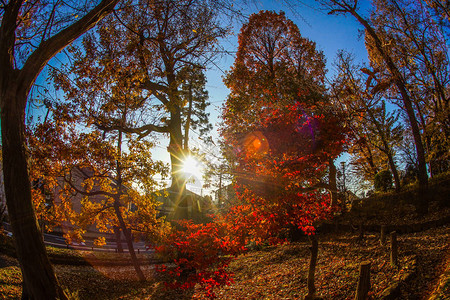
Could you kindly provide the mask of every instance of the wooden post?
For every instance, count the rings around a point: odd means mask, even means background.
[[[368,299],[368,293],[370,289],[370,267],[371,263],[368,261],[364,262],[363,261],[360,265],[359,272],[359,276],[356,294],[355,296],[355,300],[364,300]]]
[[[364,236],[364,228],[363,224],[360,224],[359,229],[359,233],[358,240],[363,240]]]
[[[380,242],[383,247],[386,243],[386,226],[384,225],[381,226],[380,241]]]
[[[390,235],[391,250],[390,255],[390,262],[392,266],[398,266],[398,250],[397,239],[397,235],[395,231],[392,231]]]

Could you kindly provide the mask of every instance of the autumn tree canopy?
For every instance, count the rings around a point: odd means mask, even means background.
[[[137,141],[135,136],[122,132],[119,127],[106,133],[98,129],[94,124],[99,119],[105,122],[123,124],[140,114],[142,99],[138,97],[134,98],[131,90],[109,78],[117,73],[99,71],[110,87],[120,89],[122,93],[103,93],[99,95],[91,94],[87,97],[68,97],[67,101],[53,104],[51,118],[47,118],[44,123],[35,125],[30,131],[28,145],[32,155],[32,168],[35,181],[40,182],[44,190],[50,192],[52,199],[51,205],[52,211],[44,209],[44,218],[49,219],[58,225],[67,220],[72,226],[65,234],[66,240],[81,239],[89,226],[95,225],[100,232],[115,232],[120,237],[120,231],[124,234],[132,261],[140,279],[145,279],[137,261],[134,251],[132,235],[150,237],[164,224],[162,219],[157,220],[156,202],[151,194],[158,186],[152,177],[157,173],[166,173],[165,166],[160,162],[154,162],[151,157],[152,142],[145,140]],[[41,193],[36,193],[36,206],[40,207],[39,200],[43,201]],[[85,89],[90,84],[97,85],[95,81],[85,82]],[[81,207],[74,209],[73,202],[78,202]]]
[[[225,78],[225,82],[231,91],[230,97],[236,100],[227,102],[227,109],[236,112],[236,123],[240,123],[244,128],[264,115],[264,107],[258,104],[266,103],[282,109],[286,104],[291,104],[300,99],[305,103],[312,102],[312,98],[319,98],[323,89],[323,82],[325,74],[325,60],[323,54],[315,49],[315,43],[301,36],[297,26],[291,21],[286,19],[283,13],[277,14],[273,12],[262,12],[253,16],[242,28],[239,37],[239,45],[235,63]]]
[[[342,150],[344,136],[336,115],[330,108],[323,84],[325,73],[323,54],[315,49],[315,43],[301,36],[298,27],[281,13],[263,11],[251,16],[248,23],[244,25],[239,36],[239,47],[235,62],[225,81],[231,92],[224,107],[222,132],[231,150],[229,156],[237,161],[236,181],[240,188],[240,194],[243,205],[241,209],[254,211],[254,227],[263,226],[266,233],[275,233],[274,226],[292,226],[301,228],[306,231],[313,231],[313,222],[324,217],[329,212],[330,198],[319,189],[329,188],[327,177],[330,163]]]
[[[82,95],[86,97],[98,96],[105,92],[109,94],[122,93],[121,87],[131,88],[134,98],[140,98],[138,102],[144,112],[136,119],[120,124],[111,120],[102,120],[99,116],[95,122],[97,127],[106,132],[120,128],[123,132],[136,134],[141,138],[154,133],[167,133],[170,140],[168,149],[171,159],[171,167],[172,187],[179,192],[183,189],[182,161],[187,155],[188,148],[189,130],[198,129],[202,132],[209,129],[208,116],[204,110],[208,104],[205,86],[206,81],[203,73],[210,60],[214,57],[217,40],[227,32],[219,23],[218,16],[208,1],[140,1],[118,13],[103,23],[99,28],[96,35],[89,35],[84,39],[83,48],[75,51],[76,61],[71,70],[78,75],[73,85],[69,77],[57,76],[61,86],[69,96]],[[112,75],[117,81],[117,85],[108,85]]]
[[[392,1],[374,1],[376,12],[372,15],[371,20],[377,30],[382,33],[380,37],[387,46],[385,48],[394,59],[399,62],[399,69],[403,73],[410,92],[422,137],[425,150],[425,156],[428,170],[431,176],[447,171],[449,167],[448,162],[448,155],[450,131],[450,121],[448,91],[450,80],[450,75],[448,51],[448,43],[444,35],[448,27],[448,20],[444,15],[440,14],[433,16],[433,12],[424,3],[418,2],[398,0]],[[382,71],[384,65],[379,55],[374,49],[373,40],[367,36],[366,45],[373,68],[377,71],[377,78],[379,82],[390,82],[389,75]],[[396,96],[397,91],[390,89],[393,93],[392,102],[399,103]]]
[[[154,137],[168,137],[171,165],[172,193],[182,195],[186,180],[182,171],[183,159],[191,153],[191,131],[202,134],[211,129],[206,111],[208,104],[205,71],[218,53],[219,40],[229,32],[221,13],[234,5],[226,0],[126,0],[115,10],[118,0],[86,2],[18,1],[0,2],[0,92],[2,159],[7,205],[23,280],[23,299],[65,299],[46,253],[37,218],[53,224],[69,221],[77,228],[70,237],[78,238],[88,225],[95,224],[102,232],[121,227],[135,263],[131,234],[148,233],[165,226],[163,220],[158,218],[152,193],[157,188],[152,175],[169,173],[164,165],[151,159]],[[338,73],[330,89],[326,85],[325,57],[314,42],[302,36],[298,27],[281,12],[264,11],[251,15],[240,31],[235,62],[223,80],[230,91],[223,108],[222,143],[228,162],[214,165],[220,196],[224,171],[232,176],[237,198],[206,224],[183,222],[171,228],[164,245],[156,250],[171,257],[177,268],[169,270],[178,279],[186,279],[184,286],[190,287],[199,282],[209,288],[232,281],[225,270],[231,256],[242,252],[249,243],[279,242],[288,229],[296,228],[313,235],[316,223],[331,216],[337,203],[336,168],[333,162],[346,148],[366,180],[378,177],[382,191],[389,187],[392,172],[397,192],[401,189],[399,153],[408,154],[407,170],[416,170],[419,183],[417,212],[426,213],[428,206],[428,177],[449,171],[450,126],[449,87],[450,80],[448,46],[450,15],[444,1],[374,0],[370,15],[362,15],[358,0],[319,0],[330,13],[351,16],[362,25],[369,62],[368,66],[357,66],[341,52],[338,57]],[[32,87],[49,60],[68,45],[66,65],[50,72],[59,100],[45,105],[52,111],[42,123],[25,126],[25,111]],[[81,210],[76,212],[70,205],[73,194],[83,195]],[[75,184],[75,176],[82,176],[81,185]],[[84,35],[82,43],[73,43],[80,35]],[[49,201],[57,193],[59,203]],[[140,279],[145,278],[135,262]],[[96,31],[86,34],[96,24]]]
[[[434,1],[428,1],[428,8],[424,2],[395,0],[383,1],[374,1],[374,11],[368,18],[361,13],[358,1],[325,0],[319,2],[328,9],[329,14],[341,14],[350,15],[361,24],[365,31],[365,42],[371,64],[371,79],[376,80],[380,88],[391,91],[391,100],[403,109],[410,133],[414,141],[418,180],[420,188],[417,210],[421,213],[427,213],[429,200],[427,196],[428,183],[427,160],[443,155],[441,149],[448,149],[448,125],[446,119],[448,119],[448,102],[444,92],[447,88],[448,82],[448,60],[446,52],[447,46],[441,30],[448,25],[448,19],[440,6]],[[438,125],[435,134],[441,136],[439,146],[432,147],[438,150],[439,154],[426,147],[433,140],[427,133],[426,124],[428,118],[433,118]],[[426,106],[433,107],[435,111],[426,117]],[[434,167],[428,166],[429,170],[442,168],[437,160]],[[443,157],[443,166],[447,165],[448,159]],[[437,111],[443,112],[442,119],[438,121],[437,116],[442,114]],[[431,157],[426,156],[433,153]]]
[[[349,129],[350,142],[347,150],[352,156],[352,164],[358,175],[362,178],[373,183],[375,175],[381,170],[389,169],[393,175],[397,192],[400,190],[400,178],[396,156],[402,141],[403,127],[399,121],[400,115],[398,111],[387,108],[386,103],[388,99],[386,91],[381,89],[379,84],[373,84],[369,70],[355,64],[352,56],[344,51],[338,53],[335,65],[338,71],[333,81],[331,92],[335,105],[345,116],[346,124]]]

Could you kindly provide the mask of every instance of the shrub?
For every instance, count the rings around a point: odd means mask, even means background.
[[[407,164],[406,169],[405,167],[405,172],[402,178],[402,184],[405,185],[411,184],[417,181],[418,175],[419,172],[417,167],[411,164]]]
[[[374,187],[376,191],[380,191],[385,192],[392,187],[393,181],[391,172],[388,170],[383,170],[376,174],[374,178]]]
[[[178,229],[173,228],[173,231],[162,246],[154,247],[157,254],[168,259],[176,267],[170,268],[164,265],[157,266],[157,271],[166,274],[169,278],[166,282],[166,286],[170,288],[191,289],[197,284],[201,286],[205,292],[206,297],[211,299],[215,298],[214,289],[219,286],[232,284],[233,280],[233,274],[228,272],[227,268],[230,262],[236,255],[245,251],[244,247],[229,235],[229,225],[225,223],[217,221],[205,224],[195,224],[191,221],[180,220],[178,225]]]

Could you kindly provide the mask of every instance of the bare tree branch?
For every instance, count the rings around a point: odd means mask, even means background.
[[[31,85],[41,70],[54,55],[59,52],[69,44],[79,37],[81,33],[85,32],[94,26],[95,24],[112,11],[119,0],[102,0],[99,5],[98,5],[78,21],[40,44],[38,48],[29,56],[20,73],[20,78],[22,79],[26,86]],[[16,1],[21,3],[23,1]]]
[[[168,133],[170,130],[169,126],[159,126],[151,124],[144,125],[140,127],[134,128],[116,125],[106,125],[95,122],[94,125],[100,130],[105,131],[103,132],[117,131],[121,131],[126,133],[137,134],[138,134],[140,139],[146,136],[152,132]]]

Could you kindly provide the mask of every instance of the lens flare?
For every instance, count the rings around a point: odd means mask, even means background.
[[[184,160],[183,165],[182,172],[188,175],[192,175],[198,178],[199,179],[203,178],[202,177],[203,172],[202,171],[200,162],[193,157],[191,156],[189,156]]]

